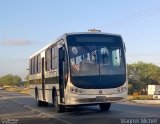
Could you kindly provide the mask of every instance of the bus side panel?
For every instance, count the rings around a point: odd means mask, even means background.
[[[50,103],[52,103],[53,99],[52,101],[52,90],[54,86],[57,90],[58,92],[59,90],[58,76],[57,69],[54,70],[48,71],[45,72],[45,89],[46,101]]]
[[[35,92],[36,86],[38,91],[39,100],[43,100],[42,93],[42,84],[41,73],[37,74],[31,75],[29,77],[29,87],[30,91],[29,91],[31,96],[35,97]]]
[[[52,87],[57,87],[56,89],[58,90],[57,88],[58,88],[58,84],[46,84],[45,86],[46,86],[45,93],[46,93],[46,102],[48,102],[48,103],[53,103],[53,100],[52,100]]]

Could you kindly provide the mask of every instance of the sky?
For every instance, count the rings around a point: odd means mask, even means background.
[[[113,33],[122,35],[124,41],[126,45],[126,53],[127,63],[135,63],[139,61],[145,61],[143,62],[153,63],[160,66],[160,0],[135,0],[131,1],[127,0],[80,0],[79,1],[73,0],[68,0],[64,1],[60,0],[0,0],[0,77],[7,74],[20,75],[23,79],[27,76],[28,72],[26,69],[28,68],[28,59],[32,54],[51,42],[52,42],[58,37],[65,33],[74,32],[84,32],[94,28],[103,31],[101,32]]]

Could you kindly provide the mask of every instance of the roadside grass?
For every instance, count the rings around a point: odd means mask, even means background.
[[[8,87],[10,88],[6,88],[5,90],[11,92],[15,92],[25,94],[29,94],[29,88],[25,88],[13,87]]]
[[[128,95],[128,98],[126,99],[131,100],[153,100],[153,99],[152,95],[135,95],[137,96],[132,95]]]

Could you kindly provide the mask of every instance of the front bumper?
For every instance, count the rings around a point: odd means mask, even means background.
[[[97,94],[93,95],[89,95],[85,94],[85,95],[74,94],[70,93],[70,98],[69,96],[68,102],[64,103],[67,105],[74,105],[87,104],[91,104],[106,103],[110,103],[119,101],[127,98],[127,91],[124,92],[116,94],[108,94],[110,95],[105,94],[99,95],[100,94],[95,95]],[[104,99],[97,99],[97,97],[100,98],[98,97],[102,98],[101,97]]]

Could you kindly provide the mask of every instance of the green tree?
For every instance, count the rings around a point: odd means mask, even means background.
[[[6,85],[13,86],[17,85],[21,82],[21,78],[20,77],[16,75],[14,76],[10,74],[6,75],[0,78],[0,84],[2,85]]]
[[[131,84],[131,87],[128,89],[132,91],[132,92],[129,91],[129,93],[135,92],[140,92],[145,89],[146,89],[149,84],[160,84],[160,67],[155,65],[151,63],[150,63],[139,62],[134,64],[130,64],[126,67],[128,67],[128,74],[129,84]]]

